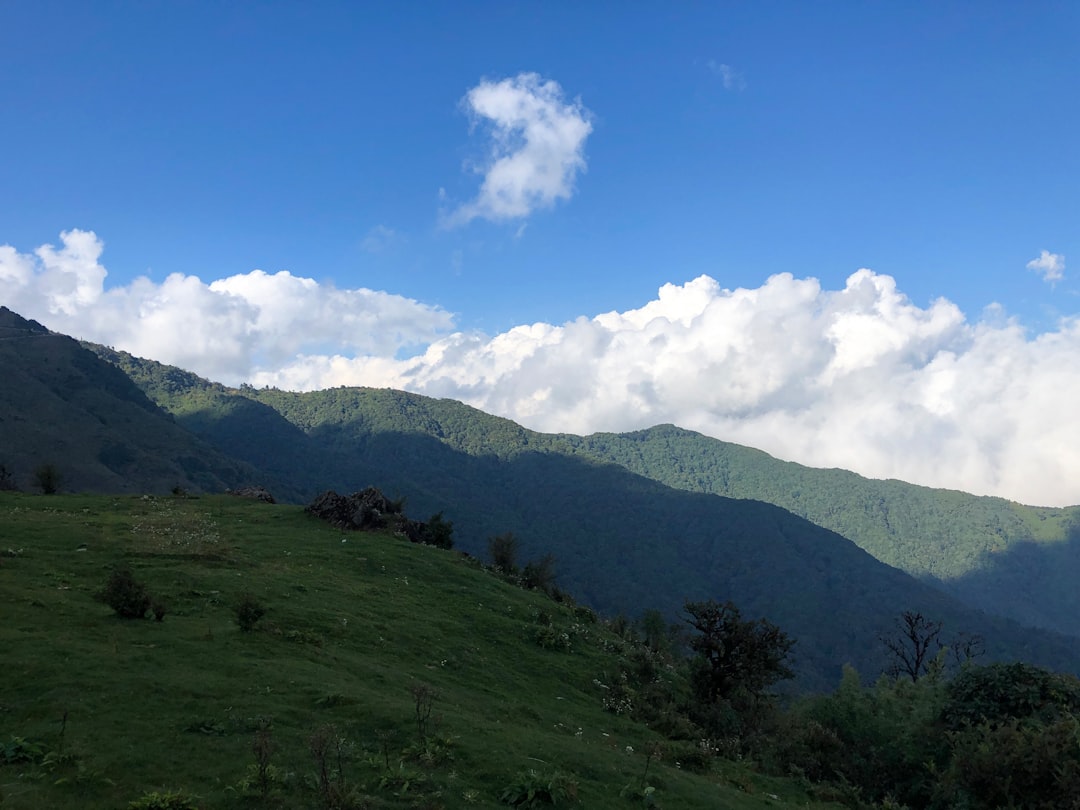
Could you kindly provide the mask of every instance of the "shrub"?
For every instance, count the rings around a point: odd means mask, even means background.
[[[510,532],[506,532],[488,539],[488,548],[492,561],[493,566],[501,573],[508,576],[516,575],[518,568],[517,561],[519,546],[517,538]]]
[[[557,771],[545,774],[531,769],[518,775],[512,783],[505,788],[500,796],[500,801],[504,804],[516,807],[532,808],[543,804],[556,805],[564,801],[575,801],[577,796],[577,782],[572,777]]]
[[[940,716],[950,730],[954,730],[984,722],[995,726],[1013,719],[1032,719],[1048,722],[1064,714],[1074,714],[1080,711],[1080,683],[1075,676],[1058,674],[1020,662],[1009,664],[993,664],[981,667],[971,667],[952,680],[947,687],[947,699]]]
[[[48,495],[54,494],[58,491],[62,481],[62,475],[54,464],[48,463],[42,465],[35,469],[34,474],[34,478],[37,485],[41,490],[43,494]]]
[[[253,631],[256,624],[265,614],[265,609],[251,594],[244,594],[236,608],[236,615],[238,624],[242,632],[249,632]]]
[[[439,548],[450,549],[453,547],[453,522],[443,519],[443,513],[439,512],[431,516],[425,525],[426,542]]]
[[[1080,793],[1080,751],[1077,746],[1080,724],[1073,716],[1066,716],[1047,724],[1027,724],[1015,718],[1001,725],[986,723],[950,735],[954,750],[950,766],[936,786],[937,798],[944,803],[940,806],[982,808],[1015,807],[1056,809],[1076,806],[1076,798]]]
[[[537,560],[531,561],[526,565],[522,574],[522,584],[524,588],[540,590],[549,594],[554,588],[555,575],[554,571],[555,557],[550,553]]]
[[[438,692],[433,688],[425,684],[418,683],[409,688],[414,701],[415,718],[417,729],[418,741],[422,747],[425,743],[434,702],[438,696]]]
[[[9,742],[0,744],[0,764],[37,763],[45,756],[44,748],[40,745],[17,736],[11,736]]]
[[[569,634],[563,631],[560,631],[550,625],[540,625],[535,629],[534,638],[536,644],[545,649],[569,652],[572,648],[571,640]]]
[[[98,600],[108,605],[122,618],[143,618],[151,606],[151,599],[144,584],[136,580],[128,569],[117,569],[111,574],[104,587],[97,595]]]
[[[14,491],[18,488],[13,475],[4,465],[0,464],[0,491]]]
[[[344,764],[351,754],[352,747],[344,735],[332,723],[318,727],[308,739],[309,748],[315,764],[315,781],[323,806],[329,810],[338,810],[354,806],[353,796],[347,785],[344,769]]]
[[[791,732],[790,737],[802,737],[801,743],[795,739],[787,754],[803,758],[793,764],[810,777],[819,776],[856,787],[866,801],[883,801],[888,794],[910,806],[927,806],[934,787],[934,776],[948,761],[947,743],[938,726],[944,695],[944,685],[930,678],[896,680],[883,675],[873,687],[863,688],[854,669],[845,666],[842,682],[834,694],[810,699],[805,708],[802,732]]]

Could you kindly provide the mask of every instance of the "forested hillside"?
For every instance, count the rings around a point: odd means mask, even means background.
[[[559,437],[569,448],[587,457],[617,463],[629,470],[680,489],[770,502],[851,539],[878,559],[921,578],[936,581],[946,591],[983,610],[1068,634],[1080,631],[1080,592],[1074,586],[1080,574],[1080,507],[1052,508],[1027,506],[999,498],[975,496],[957,491],[921,487],[894,480],[871,480],[841,469],[820,470],[778,460],[760,451],[723,442],[669,425],[633,433]]]
[[[37,485],[38,475],[53,477],[52,485],[65,489],[122,492],[165,492],[174,487],[216,490],[245,483],[258,475],[251,466],[237,461],[194,437],[140,390],[123,371],[101,360],[73,339],[49,332],[45,327],[0,307],[0,460],[10,484],[28,489]]]

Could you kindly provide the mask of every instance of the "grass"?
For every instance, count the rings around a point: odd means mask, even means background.
[[[560,782],[564,804],[591,809],[649,806],[620,790],[640,783],[649,746],[660,739],[633,719],[604,712],[595,679],[614,668],[610,650],[618,641],[603,625],[544,596],[510,586],[464,555],[409,543],[392,535],[343,533],[290,508],[222,496],[193,498],[0,495],[0,804],[5,808],[121,808],[151,792],[183,791],[197,808],[330,806],[342,796],[351,796],[352,806],[378,808],[504,807],[499,798],[522,786]],[[719,762],[704,776],[681,769],[673,755],[651,761],[648,774],[655,806],[670,808],[820,807],[793,781],[768,779],[737,763]],[[127,567],[167,609],[164,621],[120,619],[94,597],[117,567]],[[536,642],[539,612],[550,614],[553,628],[570,639],[570,650],[546,649]],[[235,608],[246,595],[267,609],[250,633],[239,629]],[[310,749],[316,732],[328,746],[326,782]],[[260,787],[253,743],[263,739],[266,795]],[[430,717],[418,727],[417,710],[430,697]]]

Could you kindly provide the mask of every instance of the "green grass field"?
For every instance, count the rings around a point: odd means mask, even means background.
[[[795,782],[765,778],[744,765],[716,759],[704,774],[693,773],[678,760],[692,743],[669,744],[632,719],[603,710],[601,682],[614,671],[619,639],[583,611],[509,585],[464,555],[412,544],[388,534],[343,533],[304,514],[303,510],[222,496],[197,498],[0,495],[0,806],[6,808],[124,808],[149,792],[183,791],[197,807],[326,807],[339,795],[351,795],[355,807],[503,807],[499,799],[516,784],[562,788],[559,806],[698,808],[820,807]],[[168,609],[163,621],[121,619],[94,597],[117,567],[128,567]],[[252,633],[240,631],[234,608],[247,593],[267,609]],[[260,728],[272,744],[265,788],[257,783],[253,745]],[[311,751],[313,734],[329,744],[325,780]],[[651,804],[622,790],[652,785]],[[549,618],[548,648],[536,640]]]

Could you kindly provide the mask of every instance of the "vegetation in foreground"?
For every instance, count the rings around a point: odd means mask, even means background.
[[[941,625],[911,612],[899,617],[896,636],[882,640],[897,658],[895,670],[868,687],[849,666],[833,694],[805,696],[780,707],[768,688],[791,674],[786,662],[793,640],[765,619],[744,619],[732,604],[686,603],[684,635],[651,611],[638,622],[599,620],[552,585],[550,558],[519,566],[513,535],[491,537],[492,565],[387,532],[344,532],[299,510],[231,497],[34,496],[0,492],[0,518],[5,530],[0,566],[5,621],[0,627],[6,678],[0,681],[0,803],[10,808],[125,807],[147,810],[231,807],[418,808],[574,806],[586,808],[971,808],[1075,808],[1080,791],[1080,680],[1020,663],[977,665],[978,644],[940,645]],[[442,546],[449,546],[450,523],[439,516]]]
[[[638,711],[610,699],[639,648],[584,610],[508,583],[463,554],[405,541],[389,533],[346,533],[306,515],[301,509],[229,497],[41,496],[0,492],[0,592],[5,676],[0,681],[0,803],[5,808],[160,808],[303,807],[434,808],[531,806],[711,808],[824,807],[800,781],[769,776],[748,763],[725,760],[671,723],[674,741],[636,719]],[[665,668],[657,677],[677,691],[677,676]]]

